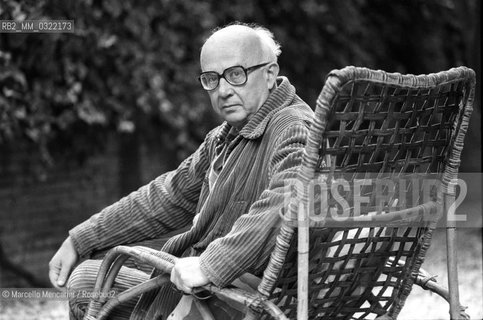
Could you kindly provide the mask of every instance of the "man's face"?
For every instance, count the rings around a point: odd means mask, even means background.
[[[269,95],[269,89],[271,85],[266,70],[270,65],[256,69],[248,73],[247,80],[245,84],[238,86],[229,84],[224,78],[220,78],[218,87],[208,92],[214,110],[225,120],[231,125],[240,129],[263,104]],[[201,68],[203,72],[210,71],[214,71],[221,75],[228,68],[235,66],[242,66],[246,68],[270,61],[262,61],[263,57],[258,48],[251,46],[249,42],[237,41],[229,41],[224,43],[219,42],[207,44],[203,49],[201,59]]]

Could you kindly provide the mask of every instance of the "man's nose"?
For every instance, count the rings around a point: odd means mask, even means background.
[[[219,88],[218,88],[220,97],[221,96],[224,97],[231,95],[233,93],[233,89],[232,85],[227,82],[224,78],[220,78],[219,83]]]

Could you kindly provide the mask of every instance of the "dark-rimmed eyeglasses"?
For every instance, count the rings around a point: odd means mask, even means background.
[[[230,84],[236,86],[241,86],[247,82],[248,74],[252,71],[267,65],[271,62],[267,62],[250,67],[246,68],[242,66],[233,66],[228,68],[224,70],[222,74],[212,71],[202,72],[198,78],[204,90],[210,91],[218,87],[220,79],[223,78]]]

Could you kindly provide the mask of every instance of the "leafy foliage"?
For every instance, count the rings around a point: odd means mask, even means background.
[[[0,142],[23,138],[31,140],[44,151],[44,156],[49,156],[48,150],[76,151],[76,155],[88,154],[95,146],[93,142],[102,143],[109,132],[131,132],[135,130],[146,131],[157,129],[176,134],[173,142],[187,149],[192,149],[206,131],[204,124],[209,125],[209,106],[198,87],[195,76],[199,70],[197,56],[201,41],[201,31],[212,27],[201,25],[204,5],[191,6],[191,1],[178,2],[170,1],[158,2],[140,1],[135,4],[112,1],[88,1],[72,4],[53,1],[44,1],[37,5],[8,0],[6,10],[1,13],[0,19],[62,18],[75,20],[76,34],[2,34],[0,93],[1,118],[0,129]],[[184,23],[188,17],[192,24]]]
[[[30,1],[6,0],[0,9],[0,20],[51,19],[75,19],[76,34],[0,34],[0,145],[8,142],[26,140],[39,147],[45,161],[63,152],[82,158],[103,147],[109,134],[134,132],[174,145],[178,160],[194,149],[207,131],[215,122],[208,99],[197,83],[199,49],[205,38],[214,27],[236,20],[259,23],[270,28],[284,47],[280,62],[283,74],[288,76],[308,103],[312,105],[329,70],[350,65],[357,65],[402,72],[421,73],[438,71],[454,65],[467,64],[470,50],[467,33],[476,28],[471,17],[478,0],[364,0],[342,1],[291,0],[241,1],[190,0],[130,1],[102,0],[64,1],[52,0]]]

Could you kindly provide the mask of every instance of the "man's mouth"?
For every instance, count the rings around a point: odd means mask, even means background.
[[[222,109],[228,109],[238,106],[238,104],[226,104],[228,105],[224,105],[223,104]]]

